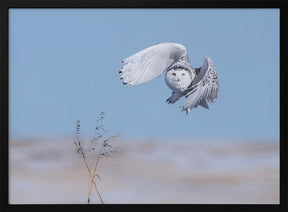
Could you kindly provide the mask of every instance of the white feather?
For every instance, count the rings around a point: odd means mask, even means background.
[[[207,101],[214,102],[217,98],[217,93],[219,89],[218,81],[215,67],[212,61],[209,57],[205,57],[204,62],[200,70],[200,73],[196,76],[192,82],[192,83],[186,95],[186,99],[183,105],[182,110],[187,112],[185,113],[189,113],[192,108],[196,107],[200,104],[201,106],[202,101],[209,100]]]
[[[120,79],[123,79],[124,84],[134,85],[147,82],[161,75],[168,68],[180,58],[187,55],[186,49],[183,45],[175,43],[162,43],[155,45],[140,51],[137,53],[123,60],[124,65],[120,71],[121,75]]]

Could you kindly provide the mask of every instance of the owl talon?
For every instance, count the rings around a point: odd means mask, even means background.
[[[171,104],[172,103],[169,97],[166,101],[167,104]]]
[[[176,102],[182,95],[174,91],[173,90],[172,94],[166,101],[167,104],[172,104]]]

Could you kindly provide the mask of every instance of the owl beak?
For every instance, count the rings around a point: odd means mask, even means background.
[[[180,79],[178,77],[178,83]]]

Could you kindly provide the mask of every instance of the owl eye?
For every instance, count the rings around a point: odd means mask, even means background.
[[[182,73],[182,76],[185,76],[185,73]]]
[[[176,74],[174,73],[170,74],[173,76],[176,76]]]

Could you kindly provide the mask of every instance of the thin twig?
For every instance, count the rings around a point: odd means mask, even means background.
[[[99,179],[101,179],[97,172],[97,170],[101,156],[102,155],[110,155],[113,151],[107,149],[111,148],[111,145],[107,143],[113,138],[117,136],[113,135],[109,137],[110,138],[104,140],[99,148],[99,150],[95,155],[97,156],[94,164],[94,168],[95,169],[91,170],[92,166],[92,162],[93,162],[95,158],[92,153],[95,149],[95,142],[102,138],[103,137],[103,133],[107,133],[109,131],[106,131],[101,123],[100,123],[103,119],[106,113],[102,112],[101,111],[100,116],[97,120],[96,127],[95,126],[94,134],[90,143],[90,148],[86,149],[83,148],[81,144],[82,142],[80,139],[80,120],[77,120],[76,125],[76,130],[77,140],[73,143],[76,145],[77,149],[77,153],[81,153],[82,159],[84,160],[86,169],[87,169],[89,175],[88,188],[88,199],[87,201],[89,205],[91,201],[91,196],[93,188],[94,186],[95,191],[96,191],[99,198],[101,204],[105,204],[104,203],[103,199],[96,184],[95,179],[96,175]]]
[[[99,192],[96,184],[94,180],[95,176],[94,178],[93,176],[87,162],[85,158],[84,159],[86,168],[87,168],[91,181],[91,184],[94,185],[95,189],[96,190],[98,195],[100,199],[102,204],[103,204],[103,202],[100,192]],[[90,189],[89,196],[88,200],[90,200],[92,189]]]

